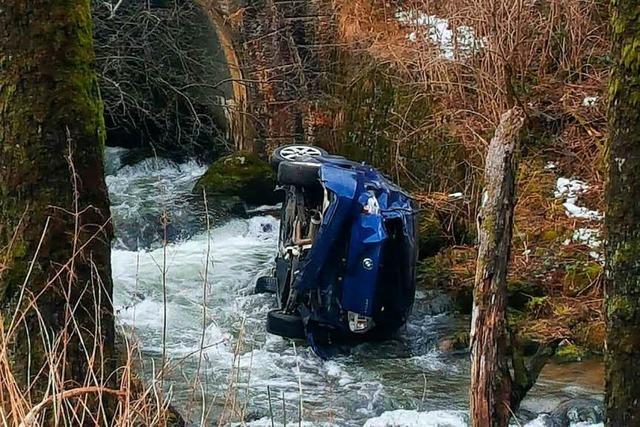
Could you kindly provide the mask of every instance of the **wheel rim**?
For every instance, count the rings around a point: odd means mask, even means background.
[[[286,160],[293,161],[303,157],[317,157],[322,155],[322,152],[318,148],[310,146],[305,146],[302,145],[298,146],[290,146],[282,148],[279,152],[279,155]]]

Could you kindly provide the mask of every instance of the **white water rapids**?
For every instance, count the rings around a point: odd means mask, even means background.
[[[179,410],[195,409],[187,414],[191,420],[200,420],[200,407],[210,408],[207,425],[216,425],[222,411],[230,424],[263,426],[290,424],[356,426],[467,426],[468,361],[465,356],[440,353],[437,349],[437,337],[460,328],[468,319],[447,314],[448,305],[446,297],[419,291],[412,318],[395,340],[356,346],[349,355],[322,362],[303,342],[297,344],[266,333],[264,325],[266,314],[276,304],[273,296],[252,294],[255,278],[270,269],[276,251],[278,219],[259,211],[252,218],[215,217],[209,234],[206,229],[203,203],[190,193],[193,183],[207,168],[194,162],[176,165],[168,161],[146,160],[136,165],[121,167],[119,159],[123,150],[107,149],[108,182],[118,236],[112,255],[115,303],[120,326],[140,347],[147,378],[159,369],[164,347],[171,370],[167,373],[165,385]],[[560,380],[546,377],[532,390],[523,407],[530,412],[531,426],[545,426],[535,413],[551,410],[561,399],[592,396],[600,391],[568,383],[570,377]],[[166,249],[161,244],[164,231],[159,218],[165,210],[172,228]],[[201,366],[195,394],[192,387],[200,359]],[[163,342],[163,327],[166,322],[166,338]]]

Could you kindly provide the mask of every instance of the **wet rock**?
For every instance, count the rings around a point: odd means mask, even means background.
[[[573,399],[561,403],[548,415],[552,422],[551,426],[556,427],[568,427],[572,424],[581,422],[596,423],[604,422],[604,408],[602,402],[595,399]]]
[[[569,363],[582,361],[588,354],[585,349],[572,343],[564,342],[558,348],[554,356],[554,360],[559,363]]]
[[[156,153],[149,147],[141,147],[127,150],[122,154],[121,159],[121,166],[132,166],[137,164],[147,159],[152,158],[156,158]],[[157,157],[160,158],[165,158],[163,157]]]
[[[449,336],[444,337],[439,341],[438,346],[439,350],[443,352],[464,352],[468,351],[470,338],[469,336],[469,332],[465,331],[461,331]]]
[[[155,210],[151,210],[144,212],[139,212],[117,222],[118,231],[115,247],[122,249],[135,250],[156,248],[162,246],[164,239],[167,243],[171,243],[189,238],[195,233],[199,231],[203,228],[201,218],[188,212],[183,213],[177,212],[168,215],[166,225],[162,221],[163,212]]]
[[[431,316],[452,312],[454,305],[453,301],[450,295],[440,290],[420,290],[416,297],[418,298],[422,297],[420,303],[422,308],[424,306],[424,312]]]
[[[238,198],[247,203],[257,205],[273,204],[278,202],[281,195],[275,192],[276,180],[275,174],[271,166],[257,156],[250,153],[240,152],[222,158],[213,163],[202,177],[196,183],[193,190],[194,194],[201,194],[204,188],[208,196],[220,198]]]

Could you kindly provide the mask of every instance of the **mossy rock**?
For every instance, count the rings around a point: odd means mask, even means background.
[[[532,299],[542,297],[544,292],[540,284],[519,280],[508,281],[508,305],[509,309],[519,312],[527,307]],[[464,314],[471,314],[473,303],[473,282],[469,282],[469,286],[461,286],[451,291],[451,296],[453,300],[456,310]]]
[[[475,272],[475,264],[472,270],[459,269],[454,273],[453,266],[460,266],[468,263],[471,258],[475,261],[475,250],[447,248],[432,257],[422,259],[418,265],[417,272],[418,284],[425,289],[440,289],[447,293],[451,298],[455,311],[464,314],[471,314],[473,298],[473,279]]]
[[[527,357],[531,357],[535,355],[541,347],[541,342],[534,336],[525,332],[518,330],[515,339],[516,341],[515,345],[517,351],[521,352],[522,356]],[[511,326],[515,324],[510,323]]]
[[[237,197],[249,204],[257,205],[277,203],[280,199],[279,194],[275,192],[276,182],[275,173],[270,165],[256,155],[244,152],[238,152],[220,159],[213,163],[202,177],[196,183],[193,190],[194,194],[200,194],[204,188],[208,196],[231,198]]]
[[[566,363],[579,362],[585,359],[588,355],[588,351],[582,347],[571,343],[566,343],[558,348],[554,356],[554,360],[558,363]]]

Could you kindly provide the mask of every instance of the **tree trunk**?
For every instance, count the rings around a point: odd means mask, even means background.
[[[103,158],[104,128],[102,107],[93,66],[94,54],[89,0],[5,0],[0,7],[0,313],[4,330],[2,347],[7,346],[12,371],[22,388],[32,383],[35,396],[41,396],[50,375],[49,369],[55,369],[68,388],[83,383],[90,367],[98,380],[111,373],[114,339],[110,253],[111,228],[108,195],[104,178]],[[56,353],[59,359],[54,367],[48,366],[47,354]]]
[[[511,383],[508,361],[508,334],[506,320],[507,296],[507,285],[506,278],[511,244],[517,162],[515,153],[519,134],[524,122],[523,111],[516,107],[503,114],[487,154],[485,174],[485,189],[478,219],[479,249],[475,281],[471,331],[471,374],[470,407],[472,425],[478,427],[507,426],[510,417]]]
[[[607,146],[606,164],[608,175],[605,192],[606,204],[606,217],[605,221],[606,239],[605,309],[606,313],[605,382],[606,423],[610,426],[640,426],[640,375],[636,374],[640,359],[640,122],[640,13],[640,4],[634,0],[611,0],[613,40],[613,69],[609,85],[610,102],[609,107],[609,135]]]

